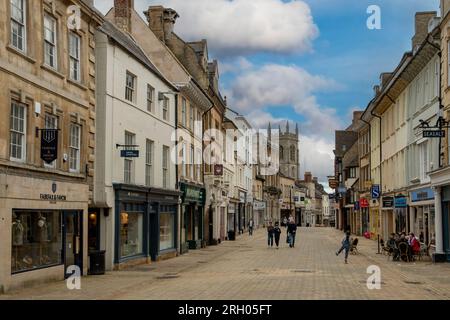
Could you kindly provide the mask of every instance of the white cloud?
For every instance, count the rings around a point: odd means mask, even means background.
[[[301,171],[302,175],[306,171],[312,172],[314,176],[317,176],[321,182],[326,182],[328,176],[333,174],[333,170],[334,156],[333,152],[334,148],[334,144],[327,140],[323,139],[319,139],[315,137],[311,137],[303,134],[300,138],[300,155]]]
[[[238,76],[227,91],[227,94],[231,101],[230,106],[245,114],[258,109],[263,109],[267,107],[288,106],[292,106],[295,111],[305,119],[300,131],[304,134],[326,135],[329,136],[333,134],[333,130],[340,126],[340,121],[334,108],[321,108],[318,104],[314,95],[316,92],[326,92],[334,90],[338,90],[342,87],[332,80],[319,76],[312,75],[303,69],[297,66],[289,66],[270,64],[257,69],[253,68]]]
[[[150,5],[160,4],[174,9],[181,15],[175,26],[175,31],[186,40],[208,39],[209,45],[218,56],[240,55],[258,52],[293,53],[307,52],[312,50],[312,42],[319,34],[318,28],[314,23],[310,8],[304,1],[294,0],[287,2],[280,0],[175,0],[143,0],[134,2],[138,11],[142,11]],[[104,12],[111,7],[113,2],[109,0],[104,1],[96,0],[96,6]]]
[[[243,57],[239,57],[231,59],[229,59],[221,62],[219,67],[220,69],[220,73],[222,74],[231,73],[235,74],[244,71],[251,69],[253,65],[247,58]]]

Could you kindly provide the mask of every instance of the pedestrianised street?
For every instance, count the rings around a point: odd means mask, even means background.
[[[397,299],[401,300],[414,299],[450,299],[450,266],[446,264],[434,264],[428,259],[412,263],[394,262],[385,255],[378,255],[376,242],[361,238],[358,247],[359,254],[349,256],[349,264],[344,264],[344,256],[336,257],[335,252],[342,238],[342,233],[330,228],[299,228],[295,248],[289,248],[285,241],[284,227],[280,249],[267,248],[265,229],[258,229],[252,237],[245,235],[238,237],[236,241],[227,241],[218,246],[212,246],[199,250],[194,250],[180,257],[143,266],[138,266],[122,271],[107,272],[105,276],[88,276],[81,279],[81,290],[68,290],[65,282],[60,281],[17,291],[13,291],[6,295],[1,295],[0,299],[124,299],[225,300],[244,299],[259,300],[312,299]],[[368,273],[367,268],[372,265],[380,266],[381,272],[381,289],[369,290],[367,286]]]

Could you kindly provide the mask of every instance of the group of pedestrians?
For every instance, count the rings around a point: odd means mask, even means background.
[[[280,238],[282,231],[280,227],[279,222],[275,222],[275,227],[272,223],[271,220],[267,228],[268,238],[268,246],[273,248],[274,242],[278,250],[280,242]],[[294,248],[295,244],[295,239],[297,228],[297,226],[293,217],[290,217],[288,222],[285,217],[284,223],[286,230],[287,234],[286,239],[286,243],[288,243],[290,248]]]

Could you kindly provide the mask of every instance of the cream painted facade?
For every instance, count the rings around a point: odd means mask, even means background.
[[[50,280],[64,280],[66,267],[76,264],[84,276],[88,273],[87,229],[88,206],[92,198],[92,185],[94,172],[95,124],[95,55],[94,30],[102,20],[102,16],[84,1],[15,1],[20,4],[13,21],[11,14],[12,1],[1,1],[0,9],[0,108],[2,114],[0,130],[0,234],[2,238],[0,249],[0,292]],[[45,164],[41,158],[41,129],[58,129],[57,158],[52,164]],[[66,25],[68,5],[77,4],[81,11],[80,29],[70,30]],[[53,54],[44,54],[44,19],[51,28]],[[22,38],[12,31],[20,27]],[[18,17],[22,17],[20,26],[16,26]],[[70,226],[66,223],[70,221],[76,223]]]
[[[176,88],[153,69],[149,61],[143,61],[135,55],[135,50],[139,50],[138,43],[134,50],[126,47],[126,43],[120,44],[121,39],[131,39],[111,24],[96,33],[97,55],[102,57],[97,66],[98,85],[97,96],[98,104],[97,133],[97,158],[98,164],[95,182],[95,205],[101,209],[100,230],[100,245],[102,250],[106,250],[106,267],[110,270],[123,264],[128,260],[123,241],[134,242],[137,249],[131,253],[142,261],[154,260],[165,253],[160,249],[163,233],[162,226],[150,226],[161,232],[150,241],[161,242],[151,252],[146,243],[150,237],[145,230],[143,234],[136,234],[136,239],[123,239],[123,215],[127,215],[134,210],[143,210],[136,223],[143,223],[149,219],[158,225],[158,220],[153,221],[147,209],[128,209],[132,204],[139,205],[155,202],[158,215],[164,206],[177,207],[173,230],[167,230],[174,239],[169,251],[177,251],[179,244],[176,240],[178,236],[177,228],[179,217],[176,175],[175,121],[176,117],[175,108]],[[160,203],[160,199],[154,200],[152,195],[155,190],[160,194],[167,194],[171,202],[167,204]],[[139,158],[125,158],[121,156],[121,150],[139,150]],[[131,74],[133,78],[133,94],[127,94],[126,85]],[[122,190],[128,193],[128,198],[122,202],[117,199]],[[153,88],[152,99],[148,96],[148,88]],[[128,234],[132,234],[132,230],[127,230]]]

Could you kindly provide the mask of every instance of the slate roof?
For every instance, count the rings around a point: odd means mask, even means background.
[[[335,155],[338,157],[343,157],[344,155],[358,139],[358,133],[353,131],[341,130],[339,130],[335,132]]]

